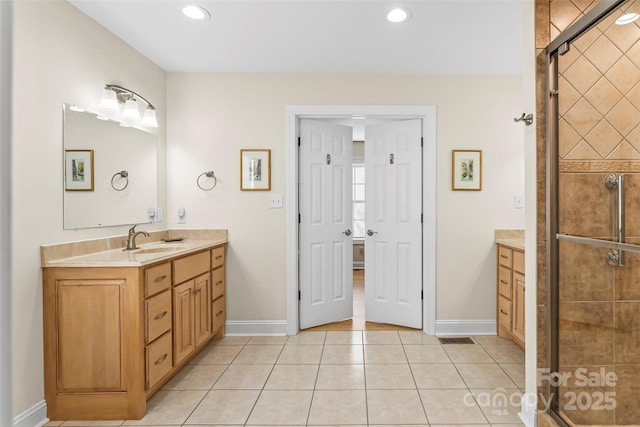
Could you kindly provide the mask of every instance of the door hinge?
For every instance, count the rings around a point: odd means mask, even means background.
[[[331,164],[331,156],[332,155],[328,154],[326,156],[326,164],[329,165]]]
[[[421,300],[424,300],[424,292],[425,291],[421,290]]]
[[[302,146],[301,145],[301,139],[302,138],[298,137],[298,147]]]
[[[298,222],[301,223],[301,216],[299,213],[298,218]]]
[[[298,299],[301,300],[301,292],[299,289],[298,295]]]
[[[394,153],[390,154],[389,158],[389,162],[392,166],[394,163],[394,154],[392,154]]]
[[[423,214],[421,214],[421,223],[423,223]]]
[[[425,138],[421,137],[421,147],[425,146],[424,145],[424,139]]]

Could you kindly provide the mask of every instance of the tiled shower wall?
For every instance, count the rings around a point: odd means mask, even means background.
[[[639,198],[629,196],[640,191],[640,88],[640,28],[637,23],[621,27],[614,24],[612,15],[571,45],[570,51],[559,58],[560,170],[560,232],[602,238],[613,238],[614,194],[603,185],[608,173],[625,173],[628,243],[640,243]],[[622,424],[639,423],[640,413],[636,407],[635,385],[640,383],[640,332],[640,282],[629,273],[640,270],[640,256],[627,254],[626,266],[622,270],[604,265],[605,251],[564,242],[561,246],[561,271],[560,360],[561,369],[571,373],[581,366],[590,372],[615,371],[618,377],[617,387],[571,388],[564,389],[576,392],[615,391],[616,411],[586,410],[566,412],[573,422],[583,424]],[[536,0],[536,44],[538,59],[537,117],[540,124],[545,123],[545,97],[546,61],[543,49],[547,44],[595,5],[597,1]],[[544,126],[538,126],[538,368],[547,368],[546,322],[548,318],[546,302],[546,221],[545,217],[546,149]],[[548,391],[543,383],[539,391],[547,396]]]

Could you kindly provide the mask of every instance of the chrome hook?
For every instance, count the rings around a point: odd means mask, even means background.
[[[526,114],[524,113],[522,113],[521,117],[518,118],[514,118],[514,122],[518,122],[523,121],[527,127],[533,123],[533,114],[524,115]]]

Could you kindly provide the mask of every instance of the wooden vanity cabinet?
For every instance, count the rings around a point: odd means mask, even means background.
[[[224,292],[216,297],[217,305],[213,303],[212,277],[224,283],[224,245],[143,267],[43,267],[45,395],[49,420],[87,420],[140,419],[146,414],[146,400],[158,390],[216,335],[224,337]],[[212,310],[222,305],[222,314],[213,319]],[[222,265],[218,257],[214,271],[212,259],[223,253]]]
[[[525,344],[524,328],[525,322],[525,266],[524,251],[505,245],[497,244],[497,311],[496,315],[498,335],[510,339],[523,348]]]

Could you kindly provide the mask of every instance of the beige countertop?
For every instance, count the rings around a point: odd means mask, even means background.
[[[496,243],[501,245],[508,246],[514,249],[525,250],[525,241],[524,239],[516,238],[496,238],[495,241]]]
[[[126,251],[120,248],[106,251],[97,252],[64,258],[47,260],[43,261],[43,267],[138,267],[184,255],[195,252],[222,244],[227,243],[226,235],[225,238],[195,240],[197,239],[186,239],[181,241],[167,242],[157,241],[150,243],[139,245],[139,249],[136,250]]]

